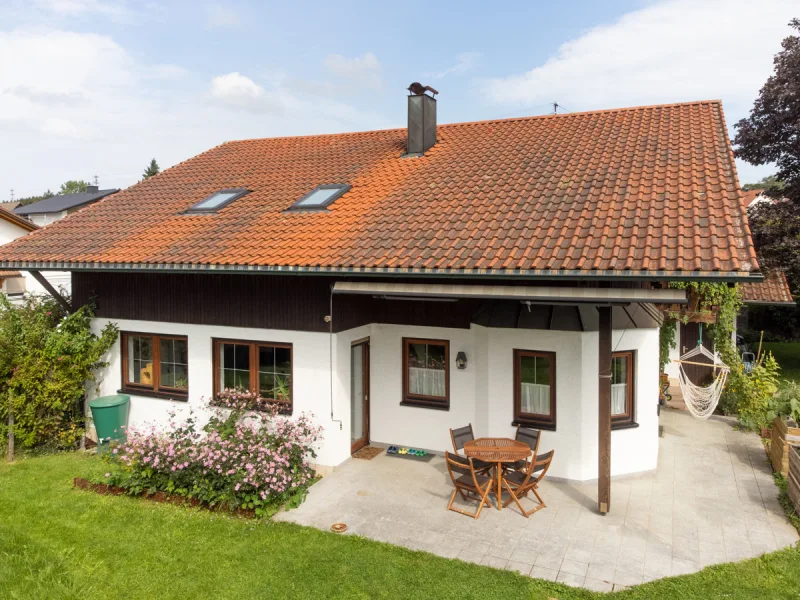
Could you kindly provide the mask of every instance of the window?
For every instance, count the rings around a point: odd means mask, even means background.
[[[520,424],[555,430],[556,425],[556,402],[555,353],[523,350],[514,350],[514,424]]]
[[[238,188],[221,190],[201,201],[193,205],[185,211],[188,214],[203,214],[214,213],[225,206],[242,196],[248,193],[248,190]]]
[[[612,354],[611,412],[612,426],[621,426],[634,423],[633,400],[633,378],[634,356],[633,352],[627,351],[625,352],[616,352]]]
[[[299,210],[322,209],[333,203],[337,199],[350,189],[351,185],[341,184],[332,184],[330,185],[321,185],[316,188],[299,199],[290,207],[290,210]]]
[[[123,388],[134,393],[147,392],[178,397],[188,395],[188,343],[186,337],[127,332],[122,332],[122,350]]]
[[[449,345],[448,341],[403,338],[403,398],[401,404],[444,409],[449,409]]]
[[[214,394],[226,388],[256,390],[265,399],[292,405],[292,346],[288,344],[279,344],[264,342],[248,342],[232,340],[214,340]]]

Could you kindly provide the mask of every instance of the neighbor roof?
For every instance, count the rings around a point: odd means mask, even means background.
[[[17,226],[28,231],[32,231],[40,228],[36,224],[1,207],[0,208],[0,218]]]
[[[119,189],[107,189],[94,192],[84,192],[73,194],[56,195],[24,206],[19,206],[14,209],[14,213],[21,215],[26,215],[59,212],[94,202],[119,191]]]
[[[743,302],[746,304],[788,304],[795,305],[785,274],[778,271],[772,271],[765,273],[764,281],[758,282],[750,282],[746,283],[741,286]]]
[[[191,270],[288,271],[526,276],[741,277],[758,270],[720,101],[701,102],[455,124],[438,126],[437,144],[420,158],[405,157],[406,129],[300,137],[245,140],[223,144],[0,249],[0,265],[18,268],[34,263],[39,268],[146,268]],[[323,211],[288,211],[292,203],[321,184],[349,184],[352,188]],[[187,215],[186,208],[225,188],[246,188],[251,192],[210,215]]]

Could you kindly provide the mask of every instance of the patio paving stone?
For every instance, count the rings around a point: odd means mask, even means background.
[[[616,591],[651,580],[698,571],[708,565],[754,557],[798,542],[798,533],[785,518],[761,442],[756,435],[734,430],[730,420],[715,418],[700,422],[684,412],[665,410],[660,414],[665,436],[661,438],[656,472],[612,480],[611,513],[601,516],[596,510],[596,483],[569,483],[545,480],[539,490],[548,506],[526,519],[513,504],[499,512],[494,506],[484,508],[478,520],[445,510],[453,489],[441,456],[427,463],[398,460],[382,455],[369,461],[349,460],[311,488],[307,500],[299,508],[276,515],[275,519],[326,530],[336,521],[348,524],[346,535],[356,535],[435,554],[599,591]],[[457,498],[455,506],[473,512],[477,504]],[[543,449],[547,442],[547,432],[543,432]],[[525,498],[525,508],[535,505]]]

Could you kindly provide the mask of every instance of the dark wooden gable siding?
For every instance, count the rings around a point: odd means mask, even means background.
[[[97,316],[109,318],[259,328],[326,332],[330,328],[324,317],[330,313],[330,287],[334,280],[326,277],[275,275],[172,274],[73,272],[73,296],[77,307],[94,300]],[[375,299],[370,296],[338,296],[334,297],[334,331],[341,331],[373,322],[379,323],[468,328],[471,316],[481,301],[436,302],[398,301]]]
[[[72,278],[73,296],[77,307],[94,300],[97,316],[108,318],[256,328],[325,332],[330,330],[325,318],[330,313],[330,286],[336,281],[346,281],[344,277],[247,274],[217,274],[110,272],[73,272]],[[485,301],[478,299],[463,299],[452,302],[402,300],[388,300],[367,295],[337,295],[333,307],[333,331],[337,332],[372,323],[455,328],[469,328],[471,323],[492,327],[581,331],[597,330],[597,309],[592,306],[565,306],[533,305],[529,308],[516,301]],[[644,311],[633,311],[636,323],[626,317],[622,308],[614,307],[614,328],[655,326],[641,321],[646,316]],[[556,285],[576,285],[576,282],[557,282]]]

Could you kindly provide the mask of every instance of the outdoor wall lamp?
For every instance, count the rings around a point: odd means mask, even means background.
[[[458,369],[465,369],[467,364],[467,358],[465,352],[459,351],[457,354],[455,361]]]

